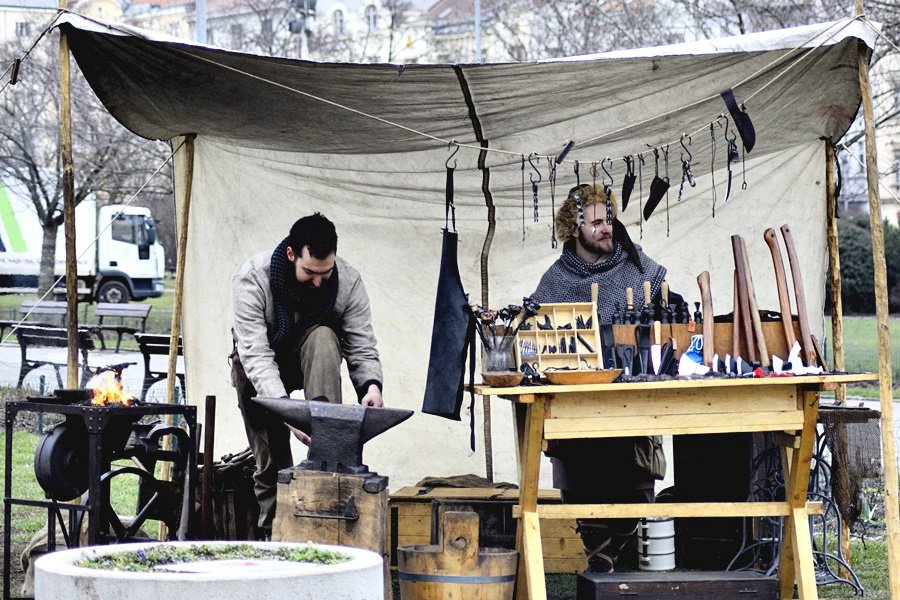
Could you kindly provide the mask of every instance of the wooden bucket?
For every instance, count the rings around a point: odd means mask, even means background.
[[[450,597],[456,600],[512,600],[514,591],[518,553],[514,550],[499,548],[479,548],[479,518],[475,512],[444,512],[439,543],[434,545],[403,547],[398,548],[398,573],[401,600],[443,600]]]

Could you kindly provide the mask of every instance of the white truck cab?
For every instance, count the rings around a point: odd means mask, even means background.
[[[101,233],[97,243],[97,280],[94,288],[96,299],[102,302],[126,302],[130,299],[141,299],[160,296],[164,291],[165,256],[164,249],[157,240],[156,223],[149,209],[142,207],[123,207],[119,205],[109,205],[98,209],[97,219],[98,229]]]

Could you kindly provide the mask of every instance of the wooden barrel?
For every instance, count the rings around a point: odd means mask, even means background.
[[[499,548],[479,548],[479,518],[475,512],[451,512],[444,512],[439,543],[434,545],[403,547],[398,548],[398,573],[401,600],[443,600],[450,597],[456,600],[512,600],[514,590],[518,553],[514,550]]]

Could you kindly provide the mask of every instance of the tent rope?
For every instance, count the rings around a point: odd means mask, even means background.
[[[439,143],[443,147],[450,144],[480,152],[484,151],[516,157],[517,161],[525,153],[498,148],[484,148],[480,145],[449,140],[339,103],[231,66],[216,60],[189,52],[173,45],[172,50],[192,58],[328,105],[384,124]],[[855,16],[842,19],[834,23],[823,32],[819,32],[804,41],[732,86],[733,89],[746,84],[768,71],[797,51],[803,50],[807,44],[820,37],[821,41],[773,76],[773,78],[747,97],[743,102],[746,103],[784,75],[795,66],[812,55],[812,51],[818,49],[857,20],[866,22],[865,16]],[[593,138],[582,141],[582,145],[608,138],[638,126],[687,110],[705,102],[716,100],[719,96],[715,95],[685,105]],[[140,37],[137,33],[128,29],[100,21],[67,9],[63,10],[127,36]],[[708,129],[710,124],[722,117],[725,113],[719,113],[713,121],[704,124],[694,131],[686,134],[691,136],[696,135]],[[653,151],[653,148],[630,154],[636,156],[647,155]],[[680,134],[678,138],[666,144],[659,144],[657,149],[677,143],[681,138]],[[582,159],[578,159],[582,162],[592,162]]]
[[[62,14],[62,10],[57,12],[44,28],[41,31],[28,49],[18,59],[14,59],[0,75],[0,79],[5,78],[14,67],[16,60],[23,62],[27,59],[36,46],[51,29],[55,26],[56,22]],[[2,93],[12,82],[8,78],[0,88],[0,93]]]
[[[159,166],[130,198],[124,203],[122,207],[98,233],[90,243],[76,258],[76,262],[81,260],[87,253],[93,249],[104,232],[108,230],[116,220],[124,211],[138,196],[174,157],[181,149],[185,142],[183,141],[179,145]],[[61,274],[37,301],[33,307],[12,326],[11,331],[0,341],[0,345],[6,343],[19,327],[27,320],[30,315],[52,292],[65,276]]]

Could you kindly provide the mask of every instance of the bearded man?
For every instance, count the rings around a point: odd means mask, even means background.
[[[382,371],[371,321],[369,300],[360,273],[336,254],[337,238],[334,224],[319,212],[296,220],[287,236],[274,250],[255,255],[242,264],[234,274],[232,283],[234,312],[233,325],[232,379],[257,467],[254,477],[255,492],[260,509],[259,524],[262,536],[270,536],[275,513],[277,472],[293,465],[289,441],[289,430],[282,421],[251,401],[252,396],[287,397],[294,390],[303,390],[307,399],[322,397],[333,403],[342,403],[340,363],[346,358],[351,381],[363,406],[382,407]],[[306,443],[305,434],[296,430],[295,434]]]
[[[613,193],[598,186],[585,184],[573,188],[555,216],[556,235],[564,242],[561,256],[542,277],[532,297],[540,303],[571,302],[591,302],[591,283],[598,283],[599,291],[597,318],[600,324],[611,323],[618,303],[623,307],[627,288],[640,290],[645,280],[650,281],[653,301],[658,301],[666,269],[645,255],[640,248],[632,243],[623,224],[616,219],[618,210]],[[577,504],[623,503],[645,503],[654,501],[654,481],[664,477],[666,467],[661,437],[632,437],[554,441],[546,450],[552,461],[554,487],[560,489],[563,502]],[[578,519],[578,527],[588,559],[588,572],[612,572],[625,548],[635,541],[637,519]],[[681,302],[681,296],[670,293],[670,302]]]

